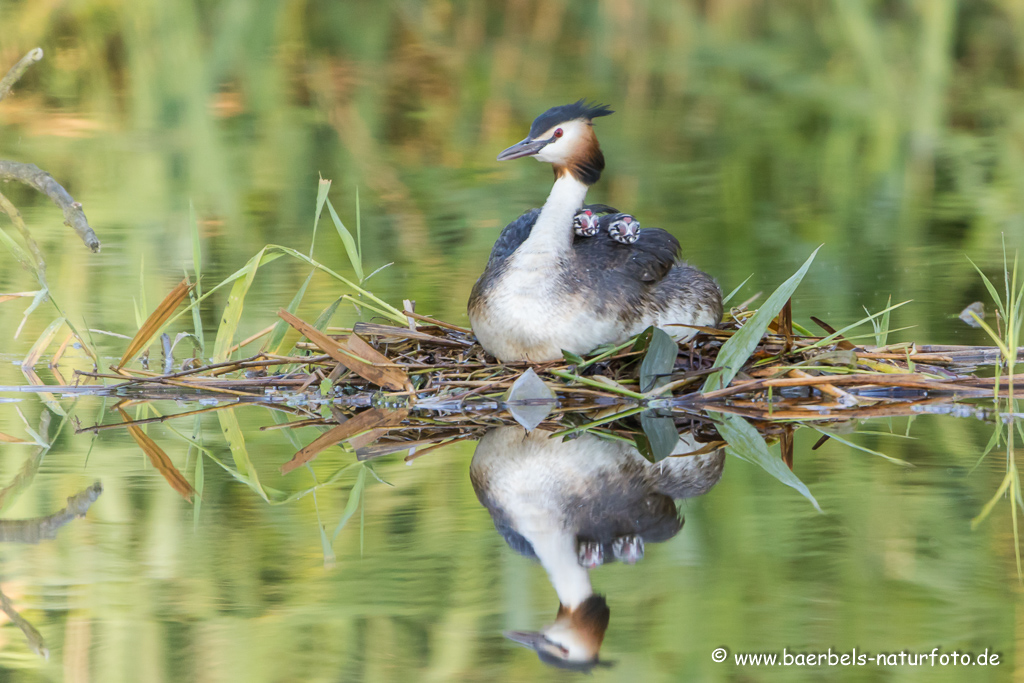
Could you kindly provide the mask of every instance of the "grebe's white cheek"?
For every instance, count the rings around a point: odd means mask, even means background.
[[[564,137],[544,147],[535,157],[540,161],[551,163],[562,163],[566,157],[567,145]]]

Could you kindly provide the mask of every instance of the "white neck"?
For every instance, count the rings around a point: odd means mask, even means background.
[[[538,559],[547,572],[561,604],[570,609],[574,609],[593,594],[588,571],[579,564],[574,536],[564,531],[552,531],[527,537],[531,544]]]
[[[531,252],[564,252],[570,249],[573,238],[572,220],[577,211],[581,208],[589,187],[568,173],[564,173],[555,182],[528,239],[523,243],[521,250]]]

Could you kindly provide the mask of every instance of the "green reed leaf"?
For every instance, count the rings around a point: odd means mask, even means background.
[[[639,376],[641,392],[649,392],[667,383],[674,367],[678,351],[678,345],[668,334],[659,328],[653,327],[646,353],[641,364]]]
[[[651,409],[639,414],[643,432],[637,435],[636,444],[641,455],[651,462],[656,463],[669,457],[679,442],[679,437],[674,420],[670,417],[658,417]]]
[[[364,279],[360,252],[352,235],[344,225],[329,199],[327,201],[327,207],[337,231],[343,243],[357,279],[361,284]]]
[[[818,503],[807,487],[785,464],[780,457],[771,452],[759,432],[742,417],[736,415],[721,413],[716,424],[719,432],[728,444],[728,451],[745,461],[758,465],[780,482],[795,489],[810,501],[818,511],[822,512]]]
[[[766,330],[799,285],[821,247],[817,247],[797,272],[782,284],[754,314],[737,333],[732,336],[722,347],[712,367],[722,369],[718,372],[713,374],[705,381],[702,391],[707,392],[726,387],[744,365],[760,341]]]

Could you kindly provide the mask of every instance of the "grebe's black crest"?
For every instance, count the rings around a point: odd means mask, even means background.
[[[583,98],[574,103],[551,108],[536,118],[531,126],[530,137],[535,138],[557,124],[575,120],[585,120],[589,121],[595,118],[609,115],[615,112],[606,105],[593,103],[587,103]]]

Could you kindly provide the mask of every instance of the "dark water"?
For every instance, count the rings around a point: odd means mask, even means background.
[[[23,186],[3,185],[43,251],[52,298],[75,326],[128,335],[192,265],[190,205],[198,219],[207,287],[233,272],[268,242],[309,251],[318,175],[334,180],[330,199],[353,230],[358,187],[365,271],[394,262],[365,285],[386,301],[417,300],[417,310],[465,325],[465,300],[502,225],[546,196],[551,172],[528,160],[498,164],[496,152],[523,137],[536,113],[583,96],[610,103],[618,112],[595,125],[609,165],[590,197],[622,207],[680,237],[687,258],[731,290],[753,273],[739,298],[772,289],[824,244],[793,305],[798,322],[814,314],[839,327],[896,301],[914,300],[893,314],[893,342],[988,344],[955,314],[987,293],[968,256],[993,277],[1000,276],[1003,239],[1011,253],[1021,245],[1024,16],[1010,3],[547,2],[106,4],[89,1],[54,7],[0,0],[0,71],[39,44],[47,55],[0,105],[0,158],[36,163],[53,174],[84,206],[104,248],[89,255],[47,201]],[[49,516],[97,480],[104,490],[86,514],[39,544],[0,543],[0,589],[39,632],[51,656],[41,659],[16,623],[0,626],[0,679],[15,681],[561,680],[576,675],[547,668],[501,632],[539,629],[555,620],[559,600],[544,568],[509,548],[469,479],[474,442],[439,449],[406,466],[400,453],[362,466],[340,449],[325,451],[310,468],[282,477],[277,468],[297,450],[263,407],[232,408],[245,440],[230,449],[217,414],[171,421],[146,430],[193,484],[202,461],[202,505],[187,505],[121,430],[74,436],[75,426],[114,420],[101,398],[60,399],[49,408],[37,394],[0,393],[0,433],[27,440],[48,412],[47,453],[27,444],[0,443],[0,486],[21,482],[0,500],[4,521]],[[611,613],[595,680],[1010,679],[1016,669],[1020,594],[1008,498],[974,529],[970,526],[1006,475],[1005,448],[996,448],[973,472],[993,425],[939,415],[860,424],[849,440],[916,465],[910,470],[833,441],[812,452],[816,432],[797,432],[795,471],[816,496],[825,514],[757,468],[729,455],[715,486],[678,504],[686,523],[671,539],[648,544],[639,564],[607,563],[589,576]],[[733,653],[998,652],[998,666],[740,667]],[[286,257],[261,268],[247,297],[237,340],[268,326],[306,278],[307,266]],[[0,302],[0,386],[26,384],[16,365],[59,312],[46,302],[13,338],[29,299]],[[320,222],[314,256],[348,277],[352,271],[334,226]],[[37,290],[39,283],[5,251],[0,253],[0,293]],[[337,284],[322,276],[312,282],[298,314],[312,320],[339,295]],[[264,486],[306,496],[272,505],[236,473],[244,453]],[[208,344],[218,329],[226,288],[202,309]],[[127,408],[139,418],[196,408],[167,402]],[[100,353],[112,364],[127,342],[93,332]],[[331,322],[344,327],[373,314],[342,305]],[[65,378],[92,364],[72,349],[59,368]],[[726,664],[711,661],[718,646],[730,651]],[[317,435],[308,428],[294,434],[303,445]],[[183,437],[202,439],[202,457]],[[42,381],[57,381],[40,363]]]

